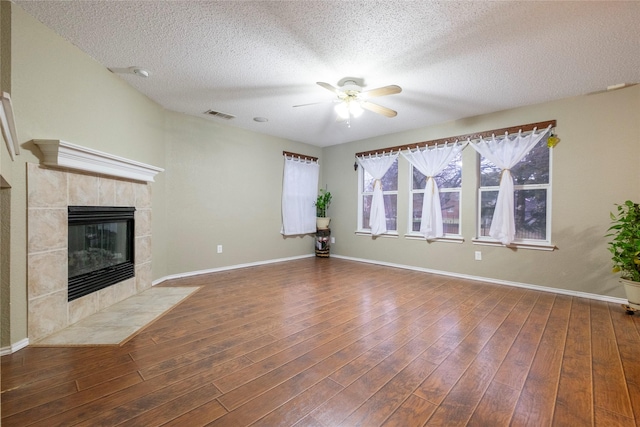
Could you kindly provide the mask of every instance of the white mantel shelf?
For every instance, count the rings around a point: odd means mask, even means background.
[[[140,181],[153,182],[156,174],[164,171],[164,169],[91,149],[60,140],[48,140],[34,139],[33,141],[40,149],[44,156],[43,164],[49,166],[72,169]]]

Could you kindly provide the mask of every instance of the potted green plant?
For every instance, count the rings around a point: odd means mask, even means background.
[[[623,204],[617,206],[617,214],[610,213],[612,224],[608,231],[607,237],[612,237],[612,239],[608,244],[608,248],[612,255],[613,267],[613,272],[621,272],[621,276],[620,281],[623,283],[629,304],[624,307],[630,313],[640,310],[640,205],[628,200]]]
[[[317,214],[317,229],[329,229],[330,217],[327,217],[327,211],[331,203],[332,197],[331,193],[323,189],[320,189],[317,198],[315,205]]]

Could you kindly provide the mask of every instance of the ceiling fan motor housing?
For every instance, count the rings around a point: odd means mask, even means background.
[[[362,87],[358,85],[355,81],[351,80],[349,80],[344,82],[344,83],[340,88],[346,93],[350,95],[351,95],[355,93],[359,93],[362,91]],[[349,93],[352,92],[354,93]]]

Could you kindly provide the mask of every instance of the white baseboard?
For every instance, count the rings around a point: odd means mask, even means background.
[[[332,254],[331,256],[337,258],[359,262],[386,266],[416,271],[452,277],[472,280],[490,283],[529,289],[533,290],[553,293],[578,297],[614,303],[627,304],[627,299],[619,298],[609,296],[549,287],[524,283],[503,280],[463,274],[442,271],[407,265],[391,263],[373,260],[364,259]]]
[[[25,339],[19,341],[16,343],[10,345],[12,346],[4,347],[0,348],[0,356],[2,356],[14,353],[23,348],[27,347],[29,343],[29,339],[25,337]]]
[[[152,287],[167,280],[176,279],[223,271],[243,268],[263,265],[288,261],[312,257],[316,255],[313,254],[309,254],[305,255],[291,257],[253,262],[209,269],[189,272],[182,273],[165,276],[152,282]]]

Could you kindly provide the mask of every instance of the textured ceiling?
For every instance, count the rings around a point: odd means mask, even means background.
[[[14,1],[20,7],[110,69],[140,66],[149,70],[150,78],[120,74],[130,85],[168,109],[262,133],[321,146],[333,145],[535,103],[599,91],[612,84],[640,82],[640,2],[536,2],[322,1]],[[367,111],[348,125],[337,121],[331,102],[336,96],[314,83],[320,80],[335,85],[345,76],[364,78],[365,90],[393,84],[403,87],[402,93],[371,100],[399,112],[393,119]],[[210,109],[237,116],[228,121],[202,114]],[[259,116],[270,119],[264,124],[252,120]],[[321,102],[320,104],[296,108],[292,105]]]

